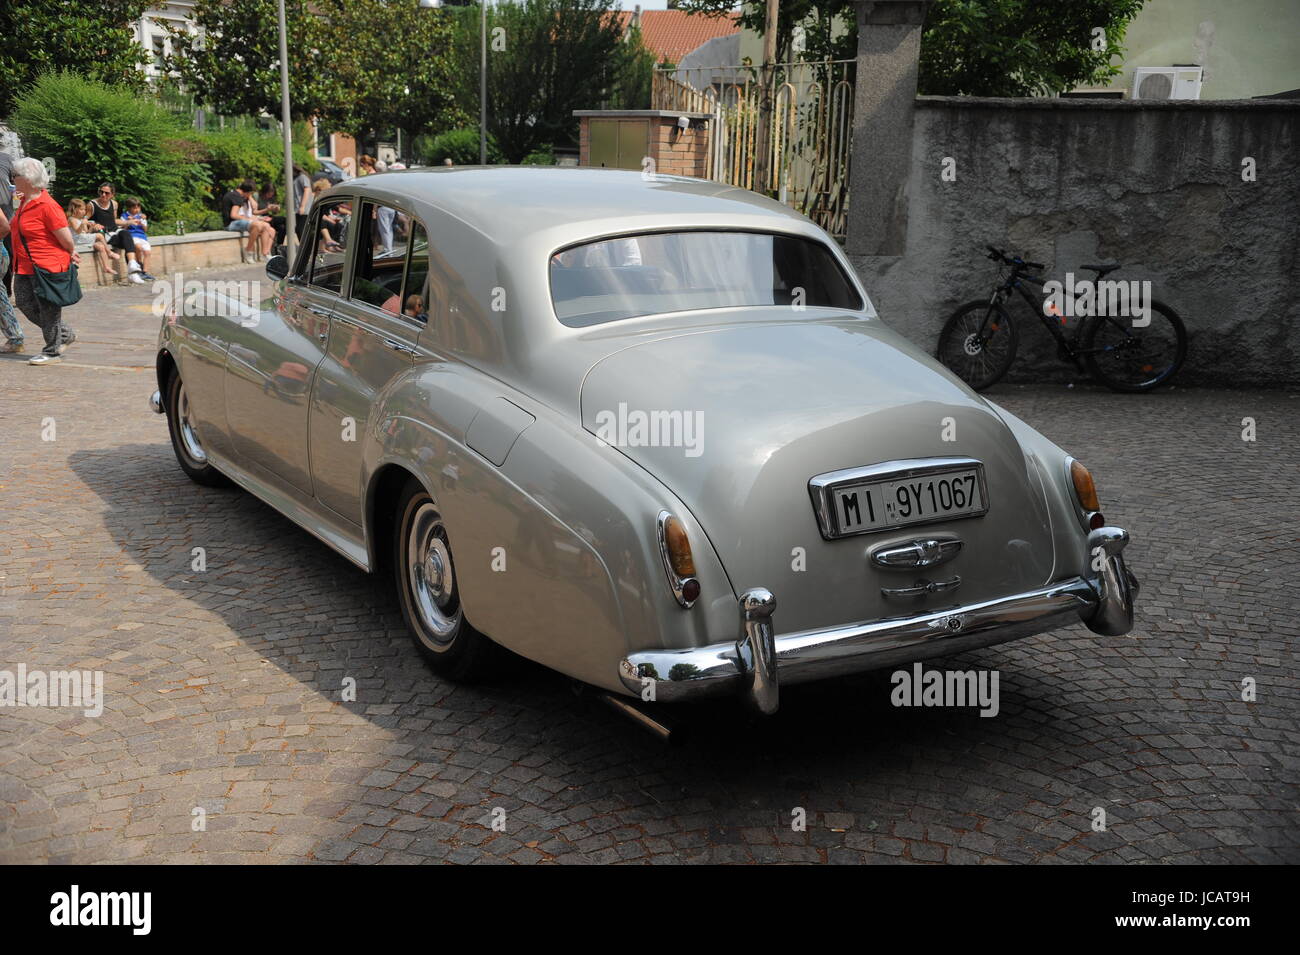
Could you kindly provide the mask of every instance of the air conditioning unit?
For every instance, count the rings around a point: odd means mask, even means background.
[[[1169,67],[1142,67],[1134,70],[1130,98],[1136,100],[1156,101],[1163,100],[1198,100],[1201,90],[1203,71],[1200,66],[1173,66]]]

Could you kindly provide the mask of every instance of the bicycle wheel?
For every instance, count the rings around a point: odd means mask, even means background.
[[[1144,327],[1133,327],[1131,319],[1106,316],[1094,321],[1086,334],[1083,344],[1085,364],[1093,377],[1113,390],[1132,393],[1148,391],[1168,382],[1184,364],[1187,351],[1187,334],[1182,320],[1172,308],[1160,302],[1151,302],[1150,323]]]
[[[942,363],[975,390],[988,388],[1001,379],[1014,361],[1018,344],[1018,333],[1008,314],[1000,306],[992,305],[985,299],[964,304],[948,318],[939,336],[937,356]]]

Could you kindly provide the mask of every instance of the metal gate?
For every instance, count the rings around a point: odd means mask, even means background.
[[[774,67],[770,124],[768,173],[760,183],[754,182],[762,83],[760,69],[752,66],[655,69],[651,107],[664,110],[713,113],[707,168],[712,179],[773,195],[812,219],[841,242],[845,240],[851,146],[854,66],[853,60],[788,62]]]

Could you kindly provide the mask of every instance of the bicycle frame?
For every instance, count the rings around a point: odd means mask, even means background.
[[[1022,266],[1016,265],[1002,284],[996,287],[990,299],[990,306],[998,307],[1008,298],[1013,290],[1018,293],[1054,339],[1062,355],[1069,358],[1080,370],[1084,369],[1082,359],[1084,355],[1100,353],[1107,349],[1101,348],[1084,349],[1078,346],[1086,328],[1094,321],[1110,320],[1110,316],[1103,315],[1085,316],[1075,328],[1073,334],[1068,337],[1062,331],[1058,322],[1044,312],[1041,298],[1036,301],[1024,285],[1028,282],[1042,290],[1047,280],[1024,272]],[[1085,295],[1082,287],[1075,295],[1076,302]],[[1132,336],[1127,328],[1119,324],[1125,335]],[[1008,320],[1012,320],[1008,311]]]

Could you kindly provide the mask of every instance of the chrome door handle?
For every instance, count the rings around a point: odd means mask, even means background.
[[[416,356],[416,350],[392,339],[384,339],[384,344],[388,347],[395,351],[413,356]]]
[[[317,337],[320,342],[323,343],[327,342],[328,338],[328,331],[318,333]]]
[[[955,589],[961,584],[962,580],[960,576],[955,576],[947,580],[926,582],[911,587],[889,588],[881,588],[882,595],[887,598],[894,599],[922,596],[929,594],[940,593]]]

